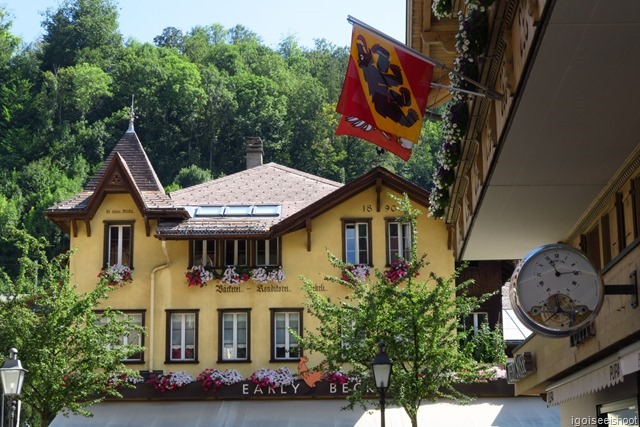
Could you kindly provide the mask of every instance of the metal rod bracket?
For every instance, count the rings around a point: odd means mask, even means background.
[[[638,294],[637,275],[637,271],[633,271],[629,276],[632,283],[625,285],[621,284],[609,285],[605,285],[604,290],[605,288],[604,295],[631,295],[631,308],[638,308]]]

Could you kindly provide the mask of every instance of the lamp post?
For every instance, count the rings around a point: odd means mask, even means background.
[[[385,403],[386,391],[388,388],[390,383],[393,364],[384,350],[385,345],[381,342],[378,345],[378,352],[371,364],[375,383],[380,395],[381,419],[381,427],[385,427]]]
[[[18,396],[20,395],[26,370],[22,366],[20,360],[16,358],[18,351],[14,348],[9,349],[9,359],[6,360],[0,371],[0,376],[2,380],[3,392],[4,396],[9,397],[10,404],[9,417],[9,427],[14,427],[14,420]]]

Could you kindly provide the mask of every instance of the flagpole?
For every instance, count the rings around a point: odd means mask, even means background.
[[[427,62],[435,66],[443,69],[458,76],[464,80],[472,84],[485,91],[485,94],[475,93],[461,89],[447,87],[449,89],[456,90],[501,101],[504,99],[504,95],[468,77],[467,77],[442,63],[429,57],[399,41],[353,17],[349,14],[347,20],[351,25],[355,24],[370,31],[392,43],[398,45],[408,53],[418,57]],[[446,86],[435,86],[438,87],[447,88]],[[433,87],[435,84],[431,83]]]
[[[443,89],[447,89],[451,91],[455,91],[477,96],[482,97],[489,97],[488,94],[477,92],[455,87],[444,85],[437,83],[431,82],[431,87],[441,88]]]

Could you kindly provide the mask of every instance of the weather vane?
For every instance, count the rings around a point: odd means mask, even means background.
[[[135,118],[134,107],[134,95],[132,95],[131,107],[130,114],[129,128],[128,128],[127,132],[134,132],[134,122]]]

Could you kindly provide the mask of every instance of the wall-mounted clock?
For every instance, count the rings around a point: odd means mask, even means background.
[[[541,335],[554,338],[569,336],[593,321],[601,306],[604,298],[604,289],[601,278],[596,269],[582,252],[568,245],[562,244],[551,244],[541,246],[530,252],[517,266],[511,278],[510,289],[510,298],[515,314],[531,330]]]

